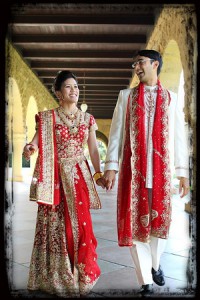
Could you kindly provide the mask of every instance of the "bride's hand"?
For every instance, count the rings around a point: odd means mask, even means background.
[[[105,181],[103,177],[102,177],[98,179],[96,183],[97,185],[102,187],[104,190],[105,186]]]
[[[23,155],[24,157],[27,161],[30,160],[30,157],[36,150],[37,152],[38,146],[34,144],[29,143],[31,144],[26,144],[24,147],[23,151]]]

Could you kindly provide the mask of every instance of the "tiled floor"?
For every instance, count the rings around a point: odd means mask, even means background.
[[[102,204],[102,210],[92,210],[93,225],[94,231],[98,241],[98,260],[102,273],[99,280],[88,297],[133,297],[139,287],[137,281],[134,266],[129,251],[128,247],[119,247],[117,241],[116,212],[116,188],[112,191],[108,192],[98,187],[98,191]],[[25,182],[15,182],[12,187],[11,182],[7,182],[7,191],[13,189],[13,198],[14,204],[9,206],[6,218],[7,229],[12,226],[12,233],[9,237],[7,249],[12,267],[12,272],[8,272],[11,283],[11,292],[14,297],[32,297],[26,290],[30,259],[33,243],[36,218],[37,207],[36,203],[28,201],[29,186],[30,178],[25,176]],[[173,205],[172,222],[170,232],[170,237],[165,251],[161,259],[161,264],[165,274],[166,283],[164,287],[154,286],[155,292],[154,296],[161,297],[167,296],[178,297],[183,296],[190,297],[194,297],[195,291],[189,288],[189,280],[187,274],[187,268],[192,271],[188,260],[189,252],[192,242],[189,236],[189,214],[184,211],[184,204],[188,199],[181,199],[178,195],[174,195],[173,200]],[[34,295],[35,298],[53,297],[39,293]]]

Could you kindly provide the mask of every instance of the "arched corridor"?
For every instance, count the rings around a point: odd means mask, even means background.
[[[86,82],[86,98],[88,105],[88,112],[94,115],[98,126],[96,134],[101,157],[101,165],[103,170],[108,142],[112,115],[120,89],[134,87],[138,82],[131,65],[137,50],[141,48],[159,50],[163,57],[163,68],[159,79],[164,87],[172,91],[178,96],[180,107],[185,116],[185,128],[188,138],[190,183],[191,189],[189,195],[181,200],[178,194],[178,180],[174,179],[173,210],[169,241],[161,262],[166,276],[166,285],[162,287],[154,286],[158,295],[175,296],[194,296],[197,281],[196,268],[196,146],[197,141],[196,128],[197,26],[195,7],[191,5],[163,5],[143,6],[132,4],[99,5],[97,10],[94,4],[83,7],[79,4],[63,4],[63,8],[55,3],[48,7],[24,5],[24,10],[13,9],[13,21],[10,25],[8,37],[6,41],[6,89],[7,105],[5,134],[8,141],[8,155],[9,159],[6,163],[5,174],[5,234],[8,277],[12,292],[16,297],[21,295],[30,297],[26,289],[30,259],[33,243],[37,208],[37,204],[28,200],[30,183],[37,155],[33,155],[28,163],[22,159],[22,150],[24,145],[31,140],[35,131],[35,113],[57,107],[58,103],[51,91],[52,83],[58,71],[69,67],[78,77],[81,94],[78,103],[79,108],[83,100],[83,86]],[[92,212],[95,234],[98,241],[98,257],[102,274],[90,297],[122,296],[131,297],[139,287],[136,280],[135,271],[128,248],[120,248],[117,243],[116,207],[117,203],[117,186],[109,192],[97,187],[102,203],[102,210]],[[45,296],[36,292],[35,297],[39,298]]]

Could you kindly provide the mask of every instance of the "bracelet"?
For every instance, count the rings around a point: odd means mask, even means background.
[[[103,177],[103,172],[96,172],[93,176],[93,177],[95,181],[96,183],[97,181],[97,180]]]

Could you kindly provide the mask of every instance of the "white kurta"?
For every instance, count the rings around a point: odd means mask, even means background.
[[[152,134],[154,121],[156,104],[157,92],[158,85],[155,86],[145,86],[144,94],[145,114],[145,129],[146,143],[147,161],[146,182],[146,187],[148,188],[152,188],[153,184],[153,145]]]
[[[183,110],[181,110],[177,102],[177,96],[174,92],[170,92],[171,100],[169,106],[169,138],[168,147],[170,158],[170,166],[175,166],[176,177],[184,177],[189,178],[189,159],[187,142],[184,125],[184,115]],[[109,170],[114,170],[119,171],[120,165],[122,158],[123,150],[124,146],[125,130],[129,130],[125,128],[125,121],[126,109],[131,89],[124,89],[119,92],[118,100],[115,108],[112,120],[110,132],[105,166],[104,171]]]

